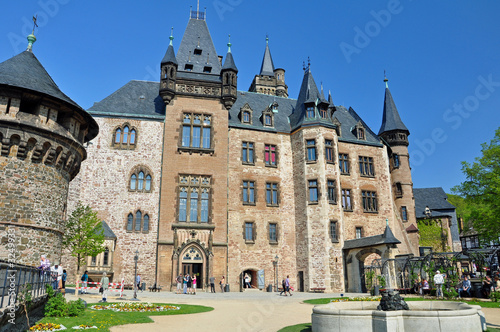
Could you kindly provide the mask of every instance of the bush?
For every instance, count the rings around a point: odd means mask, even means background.
[[[72,317],[77,316],[79,316],[85,309],[85,304],[83,300],[79,299],[75,301],[70,301],[68,304],[68,316]]]
[[[54,289],[53,289],[51,284],[47,284],[45,285],[46,289],[46,292],[49,298],[49,299],[53,297],[54,297],[55,293]]]
[[[499,302],[500,298],[500,292],[496,291],[495,292],[491,292],[490,297],[490,299],[494,302]]]
[[[57,295],[50,298],[49,299],[45,307],[45,316],[52,317],[66,317],[68,313],[68,305],[64,297],[61,293],[58,293]]]
[[[444,297],[445,297],[449,299],[456,298],[458,297],[458,292],[453,288],[448,289],[450,290],[443,289],[443,293]]]

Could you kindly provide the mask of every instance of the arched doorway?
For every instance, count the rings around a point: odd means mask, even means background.
[[[191,276],[196,275],[197,280],[196,284],[199,289],[203,288],[204,281],[203,276],[204,276],[205,258],[201,250],[194,245],[191,245],[184,250],[181,257],[181,269],[183,276],[187,274]]]
[[[258,280],[258,269],[253,268],[247,269],[246,269],[240,273],[240,291],[251,288],[252,289],[259,289]],[[245,276],[248,276],[250,285],[250,287],[248,287],[245,283]]]

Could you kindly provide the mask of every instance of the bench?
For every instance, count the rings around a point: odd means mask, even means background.
[[[324,293],[325,289],[326,288],[321,288],[318,287],[314,288],[310,288],[310,291],[316,293]]]
[[[162,288],[161,286],[157,286],[156,285],[148,287],[149,291],[152,292],[160,292]]]

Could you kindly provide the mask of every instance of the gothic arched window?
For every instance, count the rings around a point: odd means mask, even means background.
[[[129,191],[146,192],[152,192],[152,175],[148,168],[144,166],[137,166],[132,172],[130,176],[129,183]]]
[[[137,128],[132,127],[128,124],[123,124],[123,125],[114,129],[113,133],[112,146],[117,148],[126,149],[131,149],[135,148],[137,141]]]

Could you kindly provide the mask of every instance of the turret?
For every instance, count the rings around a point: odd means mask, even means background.
[[[175,86],[177,74],[178,65],[174,51],[173,46],[173,27],[172,30],[169,45],[165,55],[161,63],[160,95],[167,106],[175,95]]]
[[[229,39],[228,45],[228,51],[225,60],[224,64],[221,70],[222,82],[222,97],[225,107],[229,110],[232,106],[236,100],[237,96],[237,76],[238,70],[236,66],[231,52],[231,47],[232,45]]]

